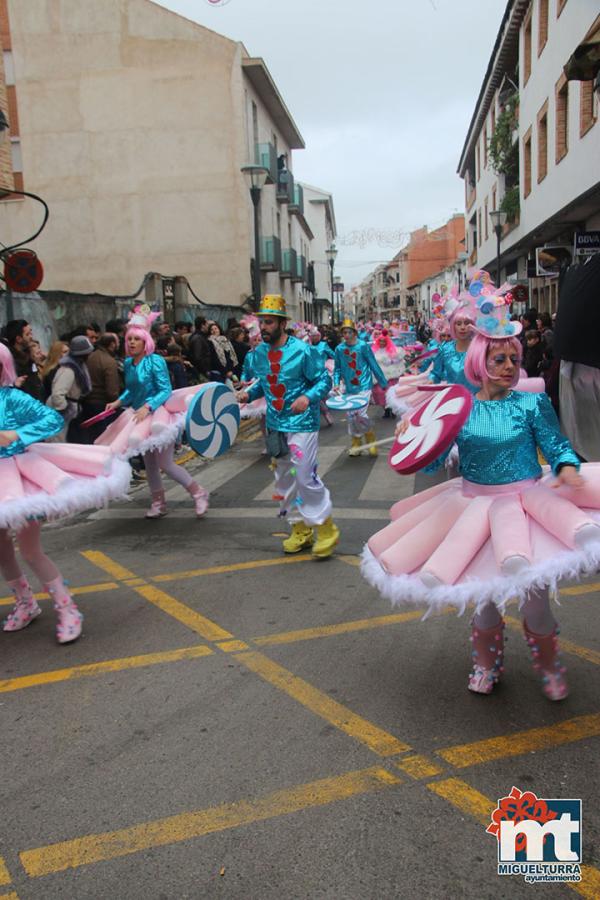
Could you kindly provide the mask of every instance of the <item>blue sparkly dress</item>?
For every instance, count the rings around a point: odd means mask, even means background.
[[[466,351],[461,352],[456,349],[456,340],[446,342],[439,347],[438,352],[434,360],[432,369],[429,377],[432,382],[437,384],[443,382],[462,385],[474,394],[478,392],[478,388],[470,383],[466,378],[464,372],[464,367],[466,355]]]
[[[437,485],[393,505],[390,524],[371,537],[363,555],[362,570],[365,578],[393,603],[417,603],[437,610],[452,605],[462,611],[468,605],[479,607],[492,600],[502,609],[510,599],[523,600],[531,588],[554,587],[559,579],[596,571],[600,563],[600,466],[581,464],[567,439],[560,432],[558,421],[547,395],[512,391],[503,399],[492,401],[474,400],[473,410],[458,436],[461,477]],[[584,480],[583,488],[556,487],[556,476],[564,465],[580,469]],[[550,465],[543,469],[538,458],[538,447]],[[416,448],[425,436],[426,426],[414,439]]]

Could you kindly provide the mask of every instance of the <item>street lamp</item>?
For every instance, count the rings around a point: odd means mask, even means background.
[[[250,190],[253,205],[254,217],[254,244],[255,248],[253,276],[253,291],[256,305],[261,303],[260,256],[259,211],[261,190],[264,185],[269,174],[269,170],[265,167],[253,164],[249,164],[240,168],[245,177]]]
[[[496,286],[500,287],[500,269],[501,251],[500,246],[503,228],[507,220],[507,213],[499,210],[491,210],[489,214],[497,239],[496,281]]]
[[[330,247],[325,251],[327,260],[329,264],[330,270],[331,297],[332,317],[333,319],[335,317],[334,296],[334,267],[336,258],[338,254],[338,251],[333,242]]]

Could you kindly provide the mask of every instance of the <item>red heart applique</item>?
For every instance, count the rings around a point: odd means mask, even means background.
[[[277,399],[272,402],[272,404],[274,409],[278,411],[282,411],[284,406],[284,400],[282,399]]]
[[[359,385],[360,382],[359,381],[357,378],[353,378],[352,380],[351,378],[351,384],[354,385]]]
[[[355,369],[356,367],[356,362],[354,361],[350,361],[348,364],[350,368]]]
[[[277,374],[279,374],[281,370],[281,365],[277,363],[272,363],[271,366],[271,372]]]
[[[347,349],[346,349],[343,351],[345,355],[349,355],[350,353],[351,352]]]
[[[358,370],[358,368],[355,373],[358,377],[359,376],[362,374],[362,370]]]
[[[272,350],[268,352],[268,358],[270,362],[279,362],[282,357],[282,350]]]
[[[278,398],[283,398],[286,392],[286,387],[282,384],[272,384],[271,387],[271,391],[274,396]]]
[[[354,359],[356,359],[357,355],[356,352],[352,352],[351,354],[351,358]]]
[[[267,374],[267,380],[270,385],[276,384],[278,380],[277,375],[278,374]]]

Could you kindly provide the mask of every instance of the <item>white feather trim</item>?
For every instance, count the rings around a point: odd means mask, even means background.
[[[510,601],[517,600],[521,606],[530,589],[547,587],[552,591],[556,590],[559,581],[566,580],[571,581],[596,572],[600,564],[600,544],[578,550],[569,550],[531,566],[517,575],[511,577],[499,575],[486,581],[473,579],[455,584],[428,588],[421,581],[418,574],[394,576],[386,573],[366,544],[361,559],[361,572],[366,581],[378,590],[383,598],[388,600],[394,605],[405,605],[428,606],[431,612],[440,611],[448,607],[455,607],[461,615],[469,605],[478,609],[492,600],[502,612]]]
[[[403,416],[411,407],[407,404],[405,400],[398,397],[395,391],[395,384],[387,389],[386,394],[386,406],[391,409],[396,416]]]
[[[240,417],[242,420],[247,419],[258,419],[262,418],[266,416],[266,406],[261,408],[250,407],[242,405],[240,408]]]
[[[165,426],[160,432],[151,435],[143,441],[136,447],[128,447],[120,457],[126,459],[152,451],[164,449],[177,440],[184,427],[186,415],[185,413],[174,415],[174,421]]]
[[[18,528],[26,524],[28,520],[36,518],[56,518],[107,505],[110,500],[126,497],[130,482],[131,472],[129,464],[121,459],[113,458],[109,474],[96,477],[73,476],[53,494],[42,492],[30,494],[20,499],[3,503],[0,512],[0,528]]]

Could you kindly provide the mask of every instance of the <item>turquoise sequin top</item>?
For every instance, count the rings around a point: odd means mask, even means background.
[[[157,354],[150,354],[142,358],[138,364],[134,366],[132,358],[126,358],[124,366],[125,391],[120,395],[119,399],[124,407],[132,407],[136,410],[147,404],[152,413],[167,401],[172,393],[172,387],[165,359]]]
[[[324,340],[322,340],[317,344],[311,344],[312,349],[320,354],[326,359],[334,359],[335,357],[334,352]]]
[[[346,394],[353,394],[372,389],[374,377],[383,389],[387,389],[387,380],[375,357],[373,352],[368,344],[359,341],[353,345],[342,342],[335,348],[335,365],[333,379],[334,385],[338,386],[343,378]]]
[[[0,431],[17,431],[18,439],[7,446],[0,447],[0,458],[7,458],[24,452],[27,446],[33,443],[42,441],[60,432],[64,425],[64,421],[61,415],[55,410],[44,405],[34,398],[20,390],[12,387],[1,387],[0,392]]]
[[[464,372],[464,367],[466,352],[459,352],[456,348],[456,341],[449,341],[442,344],[439,348],[437,355],[434,359],[433,368],[429,377],[435,383],[445,382],[462,385],[475,394],[480,389],[472,384],[466,379]]]
[[[260,343],[246,358],[251,357],[248,366],[244,366],[244,376],[257,378],[258,382],[247,390],[250,403],[264,395],[267,402],[266,425],[268,429],[288,433],[316,432],[320,427],[320,400],[327,396],[331,388],[331,379],[325,367],[323,354],[314,353],[310,345],[290,335],[283,347],[273,351],[269,343]],[[290,408],[292,403],[302,395],[308,396],[310,404],[304,413],[293,413]],[[270,352],[278,357],[271,362],[268,356]]]
[[[457,437],[461,475],[469,481],[480,484],[506,484],[527,479],[538,479],[542,473],[537,453],[538,446],[556,475],[559,464],[571,465],[579,469],[579,460],[569,441],[561,432],[556,414],[546,394],[511,391],[504,399],[492,401],[475,400],[469,418]],[[439,469],[442,458],[436,462]]]

